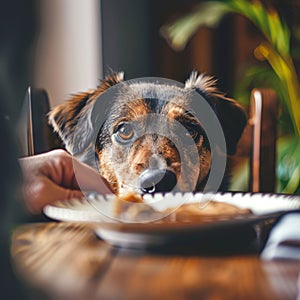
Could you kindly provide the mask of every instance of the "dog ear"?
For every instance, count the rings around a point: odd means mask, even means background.
[[[102,93],[109,88],[123,81],[124,76],[123,72],[111,74],[101,81],[97,89],[82,93],[75,94],[72,98],[54,108],[48,115],[49,122],[57,133],[64,143],[67,150],[73,155],[81,154],[88,146],[92,140],[94,134],[91,119],[92,110],[95,102]]]
[[[193,89],[197,91],[201,96],[203,96],[215,112],[219,120],[223,130],[226,142],[227,153],[231,155],[235,154],[238,142],[247,123],[247,116],[245,111],[242,106],[238,104],[235,100],[225,97],[225,95],[219,92],[216,86],[216,81],[213,77],[195,72],[193,72],[190,77],[185,84],[185,89]]]

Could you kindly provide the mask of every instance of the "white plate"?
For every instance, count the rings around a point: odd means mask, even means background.
[[[82,198],[80,199],[74,199],[63,201],[58,201],[50,205],[45,206],[43,210],[44,214],[50,218],[56,220],[60,221],[79,222],[98,222],[109,221],[105,217],[100,214],[94,207],[90,205],[86,198]]]
[[[271,219],[275,220],[283,214],[290,211],[295,211],[300,209],[300,196],[269,194],[231,193],[221,193],[209,194],[197,193],[195,194],[172,194],[149,196],[145,197],[145,201],[159,212],[163,212],[166,207],[177,207],[183,203],[199,203],[200,206],[211,200],[219,202],[224,202],[235,205],[240,208],[248,208],[252,210],[253,214],[247,215],[241,215],[229,218],[214,218],[213,222],[201,223],[144,223],[136,221],[134,223],[118,222],[118,220],[110,217],[112,213],[113,209],[112,199],[114,199],[114,195],[106,197],[99,195],[92,194],[85,199],[76,199],[69,201],[61,201],[49,206],[44,207],[44,213],[49,217],[56,220],[66,221],[95,223],[95,231],[97,235],[111,244],[116,246],[136,248],[154,248],[168,246],[181,245],[197,247],[205,241],[206,245],[211,244],[220,247],[219,241],[224,243],[224,239],[230,244],[237,242],[241,243],[246,241],[249,243],[254,237],[251,232],[253,225],[266,220]]]

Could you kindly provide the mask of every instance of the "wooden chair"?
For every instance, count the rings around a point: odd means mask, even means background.
[[[278,102],[276,94],[272,89],[254,89],[252,92],[250,102],[250,113],[249,124],[251,128],[252,136],[252,140],[250,160],[250,175],[249,190],[252,192],[275,192],[276,184],[276,146],[277,134],[278,112]]]
[[[21,144],[21,154],[26,156],[31,155],[39,154],[56,148],[63,148],[61,141],[55,133],[53,133],[53,130],[49,124],[47,115],[50,110],[50,106],[48,94],[45,89],[35,89],[31,87],[28,87],[25,97],[23,115],[23,120],[21,121],[21,125],[22,129],[20,138]],[[24,129],[26,133],[24,135]]]

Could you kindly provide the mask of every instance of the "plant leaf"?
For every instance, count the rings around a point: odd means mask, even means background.
[[[300,87],[298,79],[292,59],[290,56],[284,57],[279,54],[270,43],[263,43],[257,47],[255,51],[258,53],[268,61],[275,72],[282,82],[283,86],[287,93],[288,97],[286,97],[286,103],[293,122],[295,134],[300,136]]]
[[[288,138],[280,139],[278,143],[278,148],[279,156],[278,154],[277,173],[277,177],[279,181],[278,192],[292,194],[299,190],[300,182],[300,137],[289,137]]]
[[[200,26],[216,27],[224,15],[230,12],[229,6],[225,3],[216,1],[212,2],[204,2],[197,6],[195,11],[183,17],[168,25],[163,26],[160,30],[160,34],[167,40],[171,47],[175,50],[181,50],[185,47],[187,42]]]

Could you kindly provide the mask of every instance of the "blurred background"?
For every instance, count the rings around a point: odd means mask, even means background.
[[[1,74],[2,114],[7,119],[17,118],[21,109],[27,85],[47,90],[52,107],[68,99],[70,94],[95,88],[101,78],[112,70],[125,72],[125,79],[154,76],[168,78],[183,82],[194,69],[217,77],[219,89],[237,100],[247,109],[249,104],[251,89],[258,87],[272,87],[279,97],[280,103],[277,174],[279,179],[278,192],[300,193],[300,141],[300,105],[299,100],[300,90],[298,76],[300,61],[300,2],[295,0],[282,1],[276,0],[261,1],[237,0],[204,1],[200,0],[84,0],[29,0],[25,3],[17,0],[2,1],[2,29],[0,70]],[[238,179],[246,177],[245,173],[236,175]],[[246,185],[236,187],[236,189],[246,189]]]
[[[111,69],[126,71],[126,79],[149,76],[160,76],[182,81],[186,79],[192,70],[209,73],[218,78],[220,89],[232,96],[244,73],[247,68],[259,63],[253,54],[255,49],[264,38],[262,34],[251,21],[239,14],[229,14],[224,16],[214,28],[200,26],[182,51],[174,51],[160,33],[161,27],[193,11],[201,1],[191,0],[167,0],[163,1],[149,0],[89,0],[85,1],[77,0],[39,0],[37,4],[37,17],[38,21],[35,42],[35,52],[33,62],[35,69],[35,80],[36,85],[47,89],[50,95],[51,103],[55,104],[64,100],[70,93],[95,87],[99,79]],[[279,1],[266,1],[266,7],[274,7],[286,22],[293,33],[292,42],[295,48],[299,45],[299,20],[300,2],[295,0]],[[295,59],[299,64],[299,55]]]

